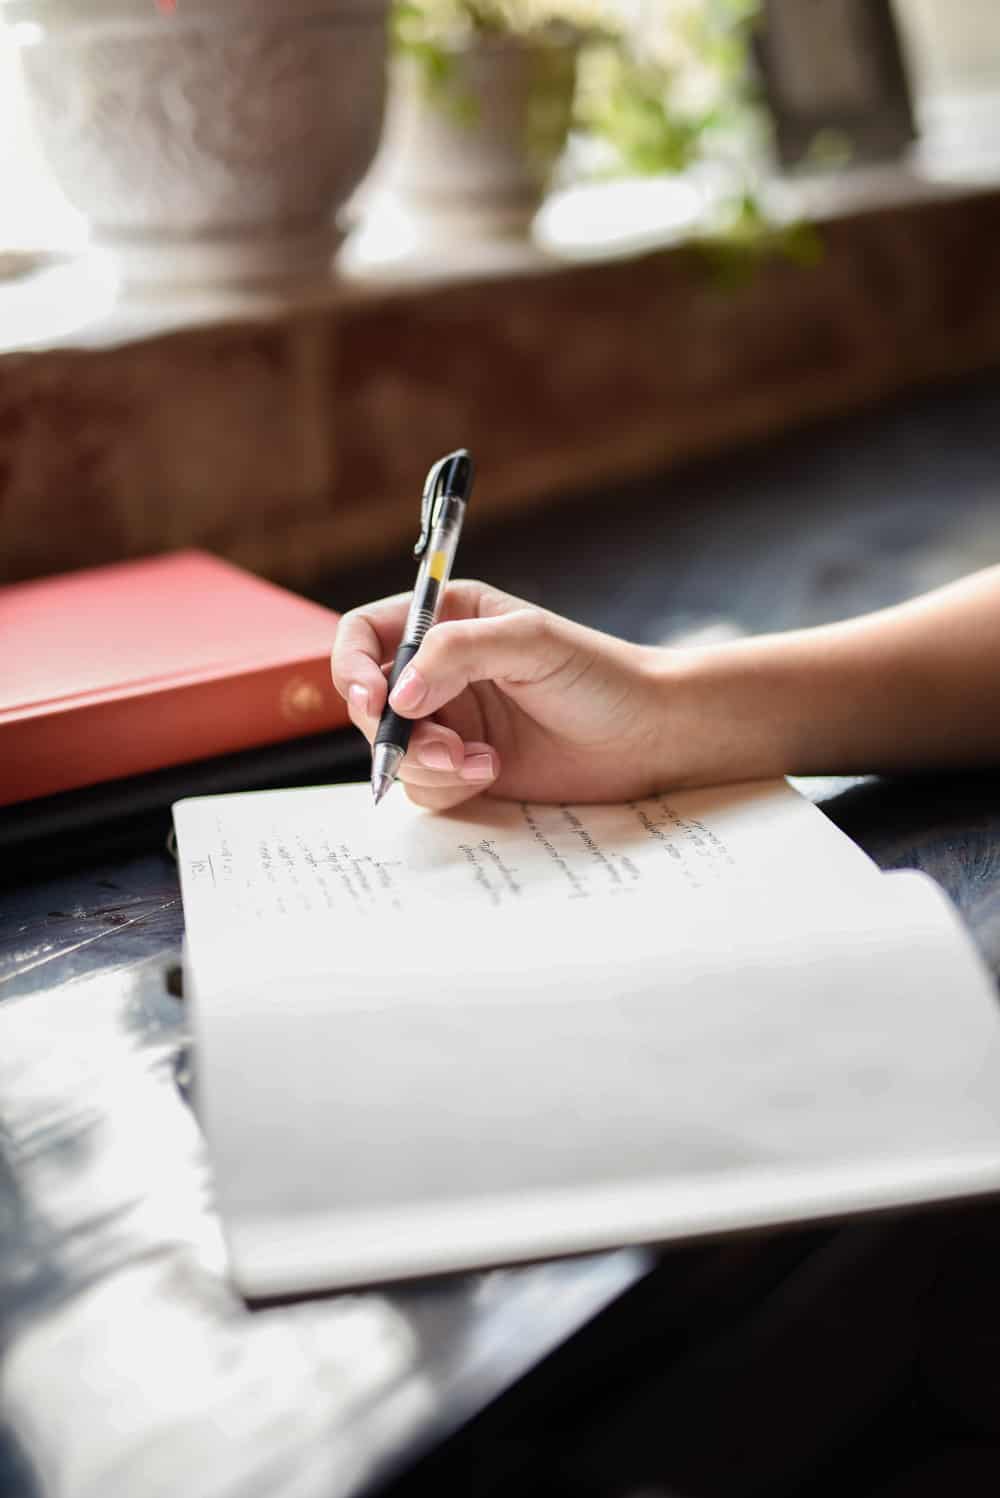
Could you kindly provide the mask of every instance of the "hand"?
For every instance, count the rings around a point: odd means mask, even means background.
[[[994,688],[996,643],[1000,630],[1000,567],[993,567],[899,606],[830,625],[688,649],[640,647],[586,628],[474,581],[450,584],[442,619],[429,633],[394,692],[393,707],[417,722],[401,772],[410,797],[421,805],[443,810],[481,792],[508,798],[555,802],[628,800],[666,789],[786,775],[892,772],[1000,764],[1000,697]],[[333,651],[333,677],[358,727],[372,741],[386,694],[386,676],[404,625],[409,598],[401,595],[352,612],[342,619]]]
[[[476,581],[450,583],[439,622],[431,629],[393,692],[392,707],[403,716],[417,720],[400,776],[412,801],[442,811],[483,792],[504,798],[546,801],[621,801],[659,789],[666,718],[661,670],[664,652],[638,646],[581,626]],[[399,595],[350,612],[340,621],[332,658],[333,680],[357,726],[371,743],[387,694],[386,678],[405,623],[410,595]]]

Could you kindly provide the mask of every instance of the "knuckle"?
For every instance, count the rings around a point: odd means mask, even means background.
[[[491,585],[479,585],[478,611],[480,616],[486,618],[492,618],[509,614],[520,607],[519,602],[510,595]]]
[[[448,586],[448,593],[457,601],[464,605],[467,613],[472,617],[508,611],[513,606],[517,606],[518,600],[494,585],[477,578],[462,577],[451,580]]]
[[[477,638],[481,633],[480,622],[472,618],[455,622],[449,626],[450,644],[451,650],[456,653],[465,653],[474,646]]]
[[[466,652],[470,644],[469,626],[472,621],[464,620],[456,620],[439,624],[428,633],[421,647],[421,663],[430,673],[446,669],[449,663]]]
[[[544,611],[530,606],[521,609],[510,615],[506,626],[512,639],[520,645],[527,646],[546,642],[552,635],[552,618]]]
[[[466,613],[473,614],[477,611],[482,595],[487,590],[485,585],[477,579],[463,577],[453,579],[448,583],[447,596],[455,605]]]
[[[357,627],[363,616],[361,608],[357,607],[341,615],[337,630],[335,648],[339,645],[346,645],[357,631]]]

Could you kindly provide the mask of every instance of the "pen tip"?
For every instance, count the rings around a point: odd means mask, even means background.
[[[372,789],[374,804],[377,806],[387,793],[393,783],[392,777],[376,773],[372,778]]]

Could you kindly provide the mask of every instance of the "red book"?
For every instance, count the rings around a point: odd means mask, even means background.
[[[184,552],[0,587],[0,806],[339,727],[348,722],[345,705],[331,684],[329,659],[338,615],[208,554]]]

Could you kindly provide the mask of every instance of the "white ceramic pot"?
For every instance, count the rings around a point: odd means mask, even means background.
[[[359,217],[394,218],[407,245],[417,253],[461,254],[462,248],[527,237],[568,132],[574,87],[576,50],[572,44],[526,44],[515,38],[484,39],[452,53],[450,77],[445,87],[431,91],[419,63],[405,54],[392,59],[383,137],[373,167],[354,206]]]
[[[244,284],[326,273],[338,239],[334,214],[363,175],[378,145],[384,98],[386,0],[186,0],[158,9],[155,0],[0,0],[0,9],[19,45],[26,92],[43,148],[66,195],[88,217],[94,245],[112,251],[125,281],[173,285]]]

